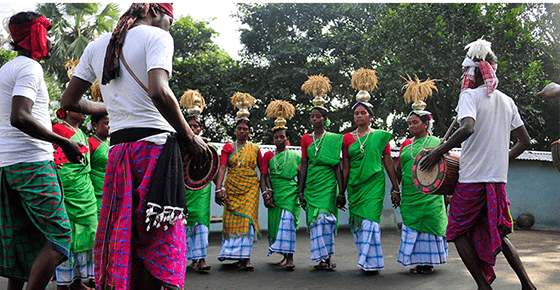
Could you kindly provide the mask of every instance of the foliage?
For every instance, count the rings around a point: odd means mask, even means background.
[[[83,3],[44,3],[37,5],[37,12],[43,14],[50,19],[53,24],[51,32],[55,41],[51,58],[45,61],[46,65],[46,72],[54,75],[63,84],[69,80],[63,67],[64,62],[68,59],[76,59],[80,57],[88,43],[92,41],[102,34],[111,31],[119,17],[119,10],[117,4]]]
[[[16,52],[12,50],[11,50],[4,49],[0,50],[0,67],[4,65],[7,62],[11,60],[17,56],[17,52]]]

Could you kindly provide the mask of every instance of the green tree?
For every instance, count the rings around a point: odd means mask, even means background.
[[[235,61],[211,40],[218,33],[209,26],[209,22],[196,20],[189,16],[184,16],[174,22],[169,31],[174,39],[175,50],[174,54],[173,75],[170,81],[170,86],[179,99],[187,89],[198,90],[205,99],[206,106],[202,114],[202,118],[204,122],[204,136],[215,142],[228,141],[233,134],[233,118],[228,113],[234,111],[229,102],[229,97],[233,95],[239,82],[239,64]],[[183,110],[185,117],[187,110]]]
[[[101,34],[112,31],[115,23],[119,16],[119,8],[117,4],[83,3],[45,3],[37,5],[37,12],[43,14],[50,19],[53,24],[51,31],[56,44],[53,48],[51,59],[45,61],[46,65],[46,72],[54,74],[61,83],[68,82],[66,71],[63,66],[67,59],[76,59],[80,57],[88,43],[94,40]]]

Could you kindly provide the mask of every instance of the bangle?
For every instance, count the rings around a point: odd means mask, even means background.
[[[391,190],[391,194],[392,193],[400,194],[402,192],[395,190]]]
[[[218,193],[216,192],[221,192],[225,190],[223,187],[221,188],[216,190],[215,192]]]

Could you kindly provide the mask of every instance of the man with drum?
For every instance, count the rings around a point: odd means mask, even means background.
[[[168,84],[172,72],[173,40],[168,31],[173,19],[173,8],[171,3],[134,3],[121,17],[112,35],[103,36],[88,45],[61,100],[64,109],[89,114],[102,112],[106,109],[110,117],[110,132],[111,146],[103,191],[103,199],[94,250],[96,286],[100,289],[158,289],[162,286],[168,289],[183,289],[186,267],[186,247],[184,219],[185,191],[182,168],[181,151],[193,156],[193,163],[199,166],[208,159],[210,152],[205,142],[193,133],[182,115],[177,101]],[[104,103],[92,103],[81,97],[95,80],[99,80]],[[160,225],[153,218],[163,207],[163,221]]]
[[[479,289],[492,289],[491,284],[496,278],[493,267],[498,253],[503,250],[504,256],[519,278],[524,289],[536,289],[526,272],[516,250],[506,235],[512,231],[512,222],[505,187],[507,181],[508,165],[509,161],[514,159],[530,146],[530,139],[515,104],[512,99],[497,89],[498,79],[495,74],[497,67],[497,59],[491,48],[490,42],[481,39],[466,46],[467,55],[462,64],[466,71],[463,77],[462,90],[456,110],[460,128],[444,143],[429,153],[426,159],[420,163],[421,170],[427,170],[437,164],[444,154],[457,145],[462,144],[462,152],[460,161],[459,180],[450,204],[447,232],[447,242],[453,241],[463,262],[475,280]],[[509,151],[510,131],[519,139]]]

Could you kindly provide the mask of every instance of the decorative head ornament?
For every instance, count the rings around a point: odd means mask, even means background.
[[[268,118],[276,117],[275,126],[272,130],[273,131],[280,128],[287,129],[286,124],[287,123],[286,119],[292,117],[295,113],[295,109],[293,105],[286,101],[278,100],[273,100],[268,106],[266,110],[266,114]]]
[[[497,70],[497,63],[490,64],[488,61],[491,57],[495,59],[495,56],[491,49],[491,43],[482,39],[482,38],[465,46],[465,49],[468,49],[466,56],[462,64],[463,68],[468,68],[463,77],[463,78],[461,91],[474,88],[475,82],[475,67],[479,68],[487,88],[487,94],[491,96],[496,89],[499,81],[495,73]]]
[[[180,105],[187,109],[187,115],[192,116],[198,117],[202,112],[205,106],[205,101],[203,97],[198,90],[186,90],[180,100]]]
[[[47,43],[47,32],[52,26],[51,22],[43,15],[28,22],[15,25],[8,25],[10,35],[14,43],[30,52],[33,59],[41,58],[47,56],[48,52]]]
[[[407,82],[402,89],[406,89],[404,96],[405,102],[408,103],[413,102],[412,107],[413,111],[407,116],[409,117],[413,114],[420,116],[428,115],[430,120],[427,130],[430,135],[432,134],[432,130],[434,121],[431,112],[425,111],[426,105],[425,100],[427,100],[428,96],[432,96],[434,88],[437,92],[438,90],[434,82],[442,80],[436,79],[432,79],[428,78],[425,82],[421,82],[416,75],[414,80],[407,74],[408,79],[401,76]]]
[[[319,75],[315,75],[309,76],[308,80],[302,85],[301,89],[306,93],[314,96],[313,103],[316,107],[319,107],[325,109],[323,105],[327,102],[321,97],[326,93],[330,91],[332,87],[330,84],[329,78],[321,74]]]
[[[248,110],[248,108],[254,106],[256,99],[249,94],[247,93],[236,92],[231,98],[231,102],[234,106],[238,108],[239,110],[237,114],[236,120],[243,119],[249,120],[249,116],[250,114]]]
[[[360,68],[354,74],[351,81],[351,84],[354,89],[359,90],[356,96],[356,100],[360,102],[367,103],[371,99],[370,95],[367,91],[371,91],[377,87],[378,78],[377,78],[375,70]]]

